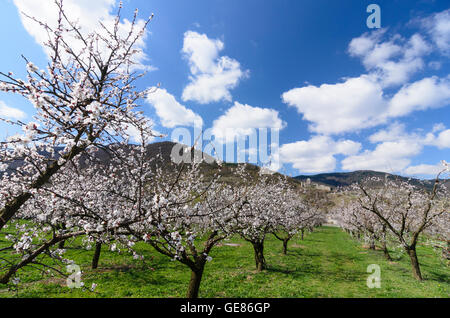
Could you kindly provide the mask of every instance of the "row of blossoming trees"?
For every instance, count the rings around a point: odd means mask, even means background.
[[[64,245],[81,236],[87,249],[96,244],[93,267],[97,266],[102,245],[109,245],[111,250],[128,249],[136,259],[143,257],[132,247],[138,242],[149,244],[158,252],[185,264],[192,272],[187,297],[197,297],[204,268],[212,249],[221,241],[233,235],[239,235],[253,245],[257,270],[265,269],[264,242],[267,235],[273,233],[282,241],[285,254],[290,239],[299,231],[316,226],[323,221],[317,204],[290,185],[284,177],[265,175],[251,176],[242,164],[234,173],[242,180],[233,184],[220,181],[220,164],[215,165],[217,172],[213,178],[205,178],[202,173],[204,162],[173,164],[161,156],[151,156],[146,145],[154,137],[149,120],[138,109],[140,100],[152,91],[138,91],[135,84],[144,74],[139,72],[135,62],[143,53],[135,45],[141,41],[151,17],[146,21],[137,20],[136,12],[127,29],[122,25],[120,7],[115,21],[110,25],[100,22],[98,30],[87,34],[66,16],[62,0],[58,0],[58,21],[56,27],[29,17],[48,32],[49,38],[46,44],[50,59],[45,71],[40,69],[25,58],[26,79],[17,78],[12,72],[6,73],[0,72],[0,91],[22,95],[32,103],[36,111],[33,122],[26,123],[1,117],[6,124],[21,128],[23,132],[1,141],[0,156],[0,229],[8,243],[0,247],[0,283],[6,284],[25,267],[30,266],[62,272],[58,267],[50,266],[47,257],[68,264],[72,261],[64,258]],[[136,146],[128,143],[131,131],[140,141]]]
[[[430,191],[424,186],[413,185],[408,181],[386,177],[382,179],[374,177],[366,179],[362,182],[353,185],[340,191],[340,203],[335,206],[333,212],[333,217],[338,223],[343,228],[353,236],[363,239],[369,244],[369,248],[375,249],[375,244],[379,243],[387,259],[392,260],[389,249],[399,247],[409,256],[414,277],[418,280],[423,280],[416,248],[420,242],[442,248],[444,257],[448,258],[450,235],[450,190],[445,182],[445,175],[450,172],[449,164],[443,161],[443,169],[437,176]]]
[[[64,259],[64,250],[59,243],[78,237],[85,237],[85,246],[106,244],[116,249],[118,245],[131,251],[135,258],[144,257],[132,248],[138,241],[150,244],[156,251],[182,263],[192,271],[187,297],[197,297],[205,264],[210,259],[210,252],[220,241],[237,234],[254,246],[256,267],[259,271],[266,268],[264,253],[264,241],[266,236],[273,233],[283,241],[283,249],[286,254],[288,242],[301,229],[318,225],[322,222],[322,213],[306,199],[281,176],[259,175],[255,178],[248,173],[245,165],[238,167],[235,172],[241,183],[228,184],[220,181],[220,175],[207,179],[201,174],[203,163],[181,164],[168,163],[162,156],[150,157],[144,141],[140,146],[117,144],[110,146],[111,157],[105,158],[95,153],[104,152],[95,147],[85,155],[80,155],[66,165],[24,203],[10,223],[7,239],[10,243],[1,251],[8,254],[1,257],[7,262],[1,267],[4,272],[0,279],[0,283],[7,283],[19,270],[28,265],[49,267],[45,259],[49,257],[67,264],[72,261]],[[14,174],[6,173],[2,179],[10,178]],[[8,258],[9,254],[15,254],[15,258]],[[99,256],[96,250],[96,263]]]

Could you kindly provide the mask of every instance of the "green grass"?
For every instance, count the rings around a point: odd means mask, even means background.
[[[422,245],[418,247],[418,254],[424,278],[423,282],[416,281],[412,276],[409,259],[404,255],[391,262],[385,260],[382,252],[364,249],[359,242],[354,241],[344,232],[338,228],[330,227],[323,227],[310,234],[302,242],[298,237],[291,240],[287,256],[282,254],[282,243],[270,236],[266,239],[265,254],[269,269],[259,273],[254,270],[253,252],[252,245],[237,238],[223,242],[239,244],[239,246],[222,245],[213,249],[211,262],[207,263],[200,291],[200,297],[406,297],[450,297],[450,269],[433,249]],[[21,282],[18,293],[0,288],[0,297],[184,297],[190,275],[189,268],[155,252],[150,246],[138,245],[140,249],[146,257],[145,263],[135,260],[127,253],[119,254],[103,250],[98,270],[90,270],[90,264],[93,251],[81,250],[76,241],[68,251],[67,257],[75,260],[82,268],[84,285],[89,286],[94,282],[99,284],[95,292],[78,289],[71,290],[64,285],[65,280],[60,278],[42,278],[37,270],[27,269],[20,272]],[[369,264],[378,264],[381,268],[381,288],[369,289],[366,285],[367,274],[366,269]]]

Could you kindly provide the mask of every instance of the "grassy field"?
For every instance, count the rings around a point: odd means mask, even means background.
[[[254,270],[253,250],[251,245],[237,238],[231,239],[214,249],[212,253],[213,260],[207,264],[200,290],[200,297],[394,297],[450,297],[450,269],[432,248],[424,246],[418,246],[418,253],[424,278],[424,282],[418,282],[412,277],[409,260],[406,256],[397,255],[393,262],[386,261],[381,251],[367,250],[337,227],[321,227],[301,241],[298,237],[291,241],[287,255],[282,255],[282,243],[271,236],[266,240],[265,255],[269,268],[265,271],[258,273]],[[188,268],[181,264],[157,253],[145,245],[139,246],[146,258],[145,265],[142,261],[134,260],[127,254],[117,254],[103,249],[98,270],[90,270],[90,264],[93,251],[86,251],[72,244],[67,253],[67,257],[73,259],[81,266],[83,273],[82,281],[89,287],[94,281],[98,286],[94,292],[66,287],[64,278],[42,278],[37,270],[27,269],[20,272],[21,283],[17,292],[10,291],[0,288],[0,297],[184,297],[190,275]],[[365,270],[369,264],[378,264],[381,268],[381,288],[370,289],[365,285],[368,274]]]

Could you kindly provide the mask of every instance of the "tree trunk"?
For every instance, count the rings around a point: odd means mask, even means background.
[[[375,250],[376,249],[375,242],[375,241],[372,237],[370,240],[370,244],[369,248],[372,250]]]
[[[0,276],[0,284],[7,284],[11,278],[16,272],[18,270],[18,266],[13,265],[1,278]]]
[[[289,239],[284,239],[283,242],[283,254],[285,255],[287,254],[287,250],[288,244]]]
[[[304,238],[304,229],[302,229],[301,232],[301,239],[303,242]]]
[[[188,298],[198,298],[199,290],[202,277],[204,269],[204,264],[203,264],[198,267],[199,268],[191,269],[191,276],[188,288],[187,297]]]
[[[417,256],[416,249],[415,247],[411,247],[407,249],[407,252],[410,257],[413,273],[414,276],[417,280],[422,281],[423,279],[421,274],[419,262]]]
[[[267,268],[266,263],[263,252],[264,248],[263,242],[260,242],[256,243],[252,243],[254,248],[255,258],[255,262],[257,271],[261,271]]]
[[[96,242],[94,256],[93,255],[92,265],[92,269],[97,269],[100,256],[101,252],[102,243],[100,242]]]
[[[385,239],[384,241],[383,239],[382,244],[383,252],[385,257],[388,261],[392,261],[392,259],[389,253]]]
[[[61,241],[60,243],[59,241],[58,248],[60,249],[64,249],[65,243],[65,241]]]
[[[443,248],[442,254],[444,258],[445,259],[449,260],[450,258],[450,240],[448,240],[447,243],[447,247],[445,248]]]

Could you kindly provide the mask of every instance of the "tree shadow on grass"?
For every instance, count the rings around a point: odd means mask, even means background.
[[[331,252],[329,253],[331,254],[327,255],[327,259],[331,260],[336,263],[346,263],[350,261],[355,262],[361,262],[365,260],[365,256],[364,258],[363,255],[359,254],[355,255],[351,255],[337,252]]]
[[[272,265],[267,268],[267,272],[275,273],[279,273],[290,276],[293,280],[301,278],[314,277],[322,280],[325,282],[329,281],[330,282],[342,281],[345,282],[352,282],[361,281],[361,277],[367,274],[365,271],[348,271],[340,269],[332,270],[326,270],[313,265],[307,265],[303,264],[300,268],[292,269],[288,269],[277,266]]]
[[[133,285],[146,285],[144,286],[153,285],[158,285],[160,286],[174,284],[178,284],[184,280],[175,278],[171,276],[162,274],[155,271],[151,271],[150,269],[146,270],[140,270],[133,268],[127,268],[125,269],[117,269],[110,272],[113,275],[120,275],[120,280],[133,283]]]
[[[296,270],[289,269],[280,267],[281,266],[268,265],[268,268],[265,270],[268,272],[278,273],[287,274],[295,274]]]
[[[285,266],[269,264],[267,271],[270,272],[279,273],[290,276],[294,279],[309,277],[318,278],[325,281],[334,282],[338,281],[349,282],[361,281],[361,277],[364,277],[368,274],[363,270],[348,269],[344,267],[350,262],[359,262],[363,261],[363,257],[334,252],[328,255],[316,254],[313,253],[309,254],[307,253],[301,254],[293,250],[292,254],[302,256],[304,261],[306,259],[312,263],[299,262],[294,268],[286,268]],[[321,260],[327,263],[324,267]]]
[[[327,242],[326,240],[318,239],[308,238],[304,239],[307,240],[309,242]],[[300,240],[299,241],[297,241],[301,243],[300,244],[305,241]],[[296,241],[295,243],[297,243]]]
[[[435,281],[448,284],[449,284],[450,287],[450,275],[448,274],[436,273],[438,272],[432,271],[426,271],[424,275],[424,280],[427,281]]]
[[[298,250],[292,249],[287,251],[287,256],[297,256],[301,258],[310,257],[324,257],[324,255],[322,254],[317,253],[313,253],[303,250]]]

